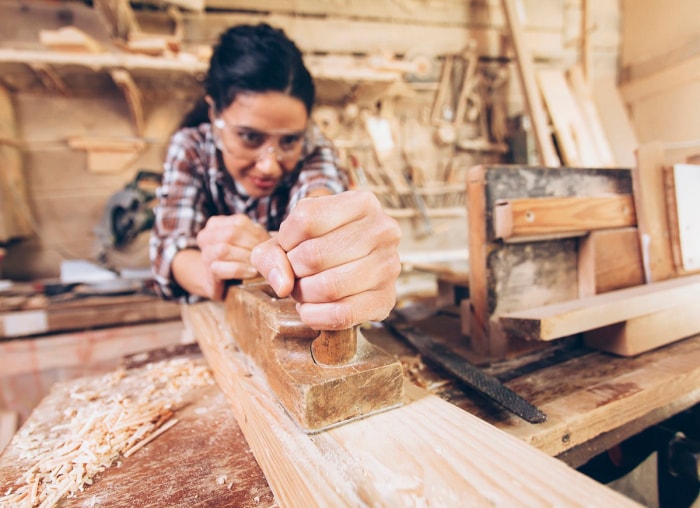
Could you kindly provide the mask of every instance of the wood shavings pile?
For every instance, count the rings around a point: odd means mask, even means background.
[[[74,403],[49,426],[28,421],[13,438],[13,443],[21,452],[20,461],[28,467],[21,477],[5,492],[0,492],[0,507],[53,507],[65,496],[72,496],[92,484],[94,476],[114,465],[120,466],[122,458],[128,457],[177,423],[173,417],[182,404],[182,396],[190,390],[214,383],[211,372],[203,361],[179,358],[129,371],[120,370],[105,376],[82,379],[74,382],[70,397]]]
[[[420,387],[432,392],[438,391],[451,383],[451,381],[446,379],[429,379],[437,376],[426,367],[420,355],[408,356],[403,354],[399,359],[402,364],[403,370],[412,383]]]

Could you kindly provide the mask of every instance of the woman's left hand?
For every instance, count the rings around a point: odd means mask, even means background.
[[[281,226],[279,234],[256,247],[251,254],[252,263],[280,297],[291,296],[297,303],[297,308],[304,323],[314,329],[343,329],[371,320],[383,320],[396,303],[396,281],[401,269],[398,251],[400,232],[398,224],[384,212],[375,195],[368,191],[349,191],[341,194],[301,200]]]

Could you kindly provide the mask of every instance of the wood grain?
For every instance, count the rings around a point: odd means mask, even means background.
[[[700,333],[700,301],[690,301],[661,311],[630,319],[624,322],[610,325],[585,332],[584,337],[586,344],[600,350],[624,356],[634,356],[662,346]]]
[[[435,396],[408,384],[406,404],[400,408],[379,414],[310,437],[300,431],[275,402],[256,368],[238,353],[226,327],[222,308],[211,302],[186,307],[185,320],[194,332],[262,468],[279,503],[284,506],[413,506],[427,504],[439,506],[529,506],[556,505],[576,506],[593,505],[636,506],[633,502],[569,468],[563,464]]]
[[[568,197],[530,198],[497,201],[493,210],[494,224],[494,236],[505,240],[518,239],[548,235],[571,236],[580,236],[589,231],[637,225],[632,195],[614,196]]]
[[[665,203],[663,168],[665,164],[665,150],[662,142],[650,142],[640,146],[636,152],[637,162],[636,171],[633,172],[634,184],[633,191],[643,258],[646,264],[648,282],[666,280],[676,275],[671,247],[667,209]]]
[[[511,0],[502,0],[501,4],[504,12],[509,33],[517,61],[517,69],[526,104],[531,119],[541,165],[556,167],[561,164],[549,131],[546,114],[541,96],[537,87],[533,58],[528,43],[525,39],[522,25],[519,20],[515,2]]]
[[[645,284],[639,239],[639,234],[637,228],[629,227],[616,229],[594,231],[579,239],[578,272],[579,297],[589,296],[610,291]]]
[[[502,314],[500,318],[501,324],[508,330],[527,339],[548,341],[655,313],[678,307],[684,302],[700,299],[700,276],[695,275],[624,289],[527,310]]]

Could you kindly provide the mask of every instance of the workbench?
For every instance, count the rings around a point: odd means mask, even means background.
[[[590,350],[584,350],[549,366],[511,378],[505,384],[543,410],[549,418],[544,424],[530,424],[450,382],[439,382],[440,374],[422,365],[420,376],[428,385],[439,386],[434,392],[510,434],[575,467],[620,441],[697,403],[700,399],[700,336],[695,336],[634,358],[621,358]],[[97,498],[99,506],[125,506],[137,504],[141,506],[273,506],[275,500],[219,388],[213,385],[196,394],[178,417],[180,422],[129,458],[122,460],[121,467],[107,469],[93,485],[74,498],[66,500],[63,506],[90,506]],[[33,413],[29,421],[49,421],[63,402],[72,382],[58,384]],[[416,354],[408,346],[381,328],[371,328],[364,333],[369,340],[406,359]],[[11,444],[0,457],[0,490],[5,492],[16,475],[15,460],[19,451]],[[216,478],[223,474],[234,482],[220,485]],[[450,320],[459,318],[447,313],[430,319]]]

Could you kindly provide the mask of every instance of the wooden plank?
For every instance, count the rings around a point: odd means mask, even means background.
[[[610,144],[603,129],[600,114],[594,102],[592,90],[589,84],[590,81],[585,78],[581,67],[577,65],[569,69],[566,74],[573,94],[580,107],[583,116],[590,132],[599,160],[599,165],[604,166],[615,166],[616,164]]]
[[[578,271],[579,297],[589,296],[615,290],[645,284],[639,239],[639,234],[637,228],[629,227],[617,229],[594,231],[579,240]]]
[[[642,144],[637,151],[637,168],[633,173],[634,185],[633,192],[643,257],[645,264],[645,276],[648,282],[664,280],[674,276],[675,272],[671,247],[668,216],[665,200],[665,192],[663,170],[665,163],[665,150],[661,141]]]
[[[548,235],[567,236],[581,236],[590,231],[637,225],[632,195],[613,196],[569,197],[529,198],[497,201],[493,211],[494,237],[511,240]]]
[[[700,276],[695,275],[628,288],[566,302],[500,315],[500,323],[509,331],[531,340],[549,341],[672,308],[677,307],[684,301],[696,300],[700,298]]]
[[[602,159],[598,152],[597,147],[589,130],[586,118],[570,88],[564,71],[560,69],[542,69],[537,72],[537,81],[552,122],[564,165],[578,167],[597,167],[603,165]]]
[[[695,83],[700,79],[700,55],[684,60],[673,66],[665,68],[645,77],[631,81],[625,82],[620,85],[620,90],[626,102],[631,103],[636,103],[648,99],[657,94],[667,93],[668,91],[688,84]]]
[[[636,165],[635,154],[639,144],[626,106],[618,89],[615,79],[615,75],[596,76],[592,84],[592,96],[595,106],[600,113],[601,126],[611,148],[615,163],[619,166],[631,168]]]
[[[267,477],[277,500],[282,506],[342,506],[387,506],[419,504],[493,506],[540,506],[544,504],[575,506],[594,504],[624,506],[636,504],[561,463],[452,405],[411,385],[407,385],[408,399],[403,407],[335,428],[311,437],[300,431],[275,401],[262,379],[260,372],[237,352],[224,320],[222,308],[212,302],[185,307],[185,319],[197,338],[220,386],[226,395],[253,451]],[[546,479],[540,474],[547,470]]]
[[[584,340],[588,346],[608,352],[623,356],[634,356],[668,344],[700,333],[700,301],[690,301],[665,310],[630,319],[624,322],[617,323],[593,330],[584,333]]]
[[[182,322],[178,320],[144,324],[134,324],[79,332],[55,334],[27,339],[4,340],[0,342],[0,405],[20,414],[20,421],[24,421],[56,382],[83,376],[94,375],[110,371],[117,367],[122,356],[141,353],[148,350],[168,347],[182,343],[184,339]]]
[[[507,25],[513,46],[517,62],[517,69],[527,108],[531,120],[537,146],[540,162],[546,166],[555,167],[560,165],[560,161],[555,149],[549,130],[545,110],[537,87],[534,69],[533,59],[520,22],[518,18],[518,14],[514,0],[502,0],[502,7],[506,15]]]
[[[624,440],[700,402],[700,334],[631,358],[588,349],[571,348],[575,341],[550,343],[550,348],[521,358],[512,358],[483,367],[486,371],[502,377],[506,386],[547,413],[547,422],[533,425],[465,389],[461,389],[443,373],[427,364],[421,364],[413,349],[384,328],[376,327],[368,337],[376,344],[402,357],[407,378],[422,386],[431,386],[431,391],[477,417],[564,461],[573,467],[578,467]],[[414,324],[424,332],[439,335],[441,343],[459,355],[465,354],[457,314],[443,312]],[[521,366],[531,364],[534,358],[545,363],[540,369],[520,371]]]
[[[0,313],[0,338],[8,338],[50,333],[59,331],[76,330],[133,323],[177,319],[180,315],[179,303],[166,301],[151,295],[127,295],[125,296],[115,296],[80,298],[75,300]]]
[[[102,53],[105,49],[101,44],[85,32],[74,26],[67,26],[56,30],[40,30],[39,35],[40,42],[54,51],[84,53]]]

